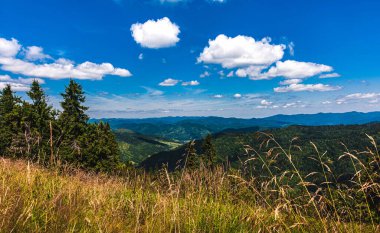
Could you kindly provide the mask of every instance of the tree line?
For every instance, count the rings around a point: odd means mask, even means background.
[[[6,85],[0,93],[0,155],[8,157],[19,158],[26,158],[35,162],[46,165],[59,164],[68,164],[89,170],[100,172],[105,172],[117,169],[123,166],[120,160],[120,152],[114,135],[108,123],[89,123],[89,117],[85,112],[89,109],[85,105],[86,98],[82,86],[73,80],[70,80],[69,84],[61,95],[63,100],[60,103],[62,111],[55,109],[48,103],[46,94],[37,80],[34,80],[27,94],[30,99],[29,102],[15,95],[10,85]]]

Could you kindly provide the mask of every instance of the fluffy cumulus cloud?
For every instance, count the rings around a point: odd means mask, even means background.
[[[291,56],[294,55],[294,42],[290,42],[287,47],[283,44],[274,44],[269,37],[258,40],[248,36],[242,36],[230,37],[222,34],[213,39],[209,40],[208,45],[203,50],[197,59],[198,63],[213,64],[219,65],[228,70],[228,77],[248,77],[253,80],[267,80],[279,77],[285,78],[285,80],[279,83],[282,87],[273,88],[277,92],[319,91],[329,91],[338,90],[341,88],[323,84],[301,84],[305,79],[317,76],[321,78],[331,78],[341,76],[337,73],[332,73],[334,69],[330,66],[322,64],[292,60],[288,60],[282,61],[285,49],[288,48]]]
[[[334,69],[330,66],[308,62],[302,62],[291,60],[287,60],[285,61],[278,61],[275,66],[271,67],[267,72],[261,75],[263,79],[278,77],[283,77],[291,79],[299,79],[312,77],[322,73],[330,72]]]
[[[249,77],[252,79],[265,79],[261,74],[262,70],[265,69],[265,66],[250,66],[246,68],[240,68],[236,70],[235,74],[239,77]]]
[[[327,91],[332,91],[339,90],[342,88],[337,86],[333,86],[322,84],[290,84],[289,86],[277,87],[273,89],[275,90],[273,91],[282,93],[287,92],[296,92],[307,91],[311,92],[320,91],[324,92]]]
[[[3,57],[13,57],[17,55],[21,48],[21,46],[17,40],[13,38],[10,40],[8,40],[4,38],[0,38],[0,56]]]
[[[164,16],[164,18],[156,20],[149,20],[142,24],[140,23],[136,23],[131,26],[132,37],[133,37],[135,41],[143,47],[155,49],[171,47],[177,45],[175,44],[181,40],[178,36],[180,32],[180,28],[168,18]]]
[[[198,58],[197,61],[209,64],[219,64],[225,68],[231,68],[251,66],[267,66],[283,58],[285,46],[281,44],[279,45],[272,45],[270,38],[265,38],[261,40],[257,41],[252,37],[244,36],[228,37],[222,34],[217,36],[214,40],[209,40],[208,44]]]
[[[166,79],[160,83],[159,82],[159,86],[173,86],[177,85],[180,81],[175,79],[169,78],[167,79]]]
[[[350,94],[345,96],[342,98],[337,99],[337,104],[340,104],[347,103],[351,101],[366,101],[369,103],[377,103],[379,98],[380,98],[380,93],[353,93],[355,94]]]
[[[51,59],[51,56],[44,54],[43,49],[42,47],[36,46],[30,46],[25,49],[25,57],[27,60],[34,61],[38,60]]]
[[[18,91],[22,92],[24,91],[28,91],[30,87],[28,86],[35,80],[36,80],[41,84],[45,83],[44,82],[44,80],[36,78],[37,79],[31,78],[20,78],[14,79],[12,78],[8,75],[0,75],[0,90],[7,86],[5,85],[10,85],[13,91]]]
[[[6,71],[27,76],[36,77],[56,79],[72,78],[83,79],[100,80],[107,75],[114,75],[124,77],[128,77],[132,74],[126,69],[114,67],[111,63],[103,63],[99,64],[88,61],[78,64],[76,64],[68,59],[60,58],[49,63],[44,62],[36,63],[32,61],[49,58],[52,59],[49,55],[44,54],[42,47],[32,46],[25,48],[25,59],[20,58],[16,55],[21,51],[22,47],[15,39],[8,40],[0,37],[0,68]]]

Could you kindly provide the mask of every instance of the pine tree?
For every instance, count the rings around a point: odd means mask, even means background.
[[[87,169],[92,170],[99,172],[109,172],[117,169],[121,167],[119,147],[108,123],[101,122],[98,124],[91,124],[89,125],[86,133],[79,139],[81,148],[83,148],[80,158],[80,162],[81,166]]]
[[[217,156],[215,148],[212,142],[212,137],[209,133],[204,140],[202,147],[203,152],[203,156],[205,164],[205,165],[209,167],[213,167],[215,165],[217,158]]]
[[[72,80],[70,80],[69,86],[66,87],[65,91],[62,95],[63,99],[61,106],[63,110],[59,118],[59,124],[61,132],[60,135],[60,139],[58,142],[59,147],[61,147],[61,155],[63,155],[63,159],[69,162],[77,162],[77,157],[81,152],[81,148],[79,147],[78,138],[82,136],[86,132],[87,126],[87,122],[89,119],[85,112],[88,108],[83,105],[85,101],[85,97],[81,85]]]
[[[199,157],[196,151],[195,146],[195,141],[193,140],[188,143],[185,154],[185,167],[190,169],[194,169],[199,167],[200,164]]]
[[[83,133],[89,119],[85,112],[89,107],[84,106],[85,98],[84,93],[81,86],[73,80],[70,80],[69,86],[65,88],[65,93],[62,93],[63,101],[61,104],[63,111],[60,117],[60,121],[66,132],[65,132],[68,137],[75,138]]]
[[[4,117],[8,114],[12,112],[16,105],[18,101],[13,92],[10,85],[8,83],[1,92],[0,90],[0,117]]]
[[[30,108],[28,119],[28,124],[30,128],[31,133],[31,137],[33,141],[33,145],[36,145],[32,149],[32,153],[33,157],[37,157],[40,162],[46,162],[51,149],[49,141],[50,139],[50,126],[54,127],[55,125],[54,113],[51,106],[49,106],[47,102],[45,93],[40,85],[36,79],[32,83],[30,91],[26,93],[30,98],[32,102],[28,107]]]
[[[32,106],[31,104],[32,110],[31,121],[32,127],[38,129],[38,130],[41,134],[41,136],[44,132],[48,131],[49,125],[49,121],[53,120],[54,116],[52,109],[52,106],[49,106],[46,99],[46,96],[42,88],[37,80],[33,80],[30,91],[26,93],[30,98],[32,102]]]
[[[6,85],[2,91],[0,91],[0,150],[0,155],[6,155],[7,151],[10,147],[12,143],[13,136],[19,131],[21,123],[20,120],[19,108],[18,104],[20,101],[20,99],[14,95],[10,85]]]

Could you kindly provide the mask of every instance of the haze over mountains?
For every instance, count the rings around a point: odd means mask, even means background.
[[[277,115],[264,118],[253,118],[249,119],[214,117],[173,117],[134,119],[111,118],[99,119],[94,119],[91,121],[105,121],[109,123],[113,129],[128,129],[141,134],[155,136],[173,140],[177,140],[182,142],[194,139],[198,139],[203,137],[208,134],[214,134],[226,130],[256,127],[260,130],[271,128],[278,128],[293,125],[315,126],[330,125],[342,125],[363,124],[380,121],[380,112],[371,112],[367,113],[355,112],[349,112],[345,113],[328,113],[308,114],[286,115]]]

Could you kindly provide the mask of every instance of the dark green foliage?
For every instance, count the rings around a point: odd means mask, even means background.
[[[60,133],[59,138],[57,143],[60,153],[59,159],[71,163],[77,163],[82,159],[78,158],[83,156],[81,152],[82,150],[81,146],[78,139],[84,137],[87,129],[87,122],[89,118],[85,112],[88,108],[83,105],[85,101],[85,97],[81,85],[72,80],[70,80],[69,86],[66,87],[65,92],[61,94],[64,100],[60,103],[63,110],[58,119],[58,124],[60,129]]]
[[[20,99],[14,95],[10,85],[6,85],[6,86],[0,93],[0,136],[1,140],[0,141],[0,154],[8,154],[15,136],[20,132],[21,128],[22,112],[20,106]]]
[[[78,159],[81,166],[98,172],[100,171],[104,172],[108,172],[116,170],[122,166],[120,162],[118,145],[112,132],[108,124],[100,122],[99,124],[91,124],[87,126],[87,132],[78,138],[79,144]]]
[[[209,135],[207,135],[203,142],[202,148],[203,154],[203,158],[204,164],[208,167],[213,167],[216,165],[217,161],[217,156],[215,148],[212,141],[212,137],[209,133]]]
[[[329,159],[333,162],[332,167],[341,174],[349,174],[353,172],[347,161],[343,161],[337,162],[338,158],[347,150],[342,144],[343,143],[351,150],[364,150],[371,145],[368,141],[366,135],[380,136],[380,124],[368,124],[366,125],[332,126],[318,126],[314,127],[308,126],[292,126],[284,128],[263,131],[266,133],[271,134],[284,148],[289,149],[291,140],[295,137],[291,149],[295,163],[306,173],[314,169],[316,166],[314,161],[307,157],[315,155],[315,149],[309,142],[314,142],[322,154],[326,151],[325,159]],[[269,138],[262,133],[257,132],[257,129],[253,128],[251,132],[244,130],[242,131],[219,133],[213,136],[213,142],[216,152],[218,162],[229,163],[234,167],[239,167],[244,160],[248,158],[247,152],[244,148],[247,144],[257,151],[264,152],[273,146],[273,142],[267,146],[264,142]],[[178,161],[182,159],[182,156],[185,152],[186,146],[182,146],[171,151],[160,152],[147,158],[141,165],[148,168],[158,167],[162,164],[168,164],[170,169],[174,169]],[[194,146],[199,152],[203,144],[204,140],[196,140]],[[283,161],[280,165],[284,168],[289,168],[289,163]],[[300,146],[301,150],[297,149],[294,145]],[[262,172],[260,167],[258,171]]]
[[[193,140],[188,143],[184,154],[185,168],[192,169],[194,169],[199,168],[199,167],[201,163],[201,159],[199,155],[197,153],[195,147],[195,141]]]
[[[66,139],[74,139],[83,134],[86,128],[87,122],[89,118],[85,112],[89,108],[83,105],[85,101],[85,96],[83,91],[81,85],[72,80],[70,80],[69,86],[65,88],[65,93],[62,93],[63,100],[61,104],[63,111],[59,118],[59,123],[62,129],[62,133]]]
[[[151,155],[163,151],[168,151],[177,147],[181,145],[179,142],[153,136],[143,135],[130,130],[120,129],[114,131],[117,140],[120,148],[121,158],[123,162],[132,162],[133,164],[137,164],[141,162],[147,158]]]
[[[116,170],[122,167],[120,160],[120,154],[118,145],[108,123],[88,124],[89,118],[85,112],[88,108],[84,106],[85,98],[81,85],[71,80],[63,95],[63,100],[61,104],[63,111],[58,117],[57,111],[48,105],[45,93],[37,81],[33,81],[30,91],[26,93],[30,97],[31,103],[26,102],[15,96],[11,89],[11,86],[7,85],[0,93],[0,152],[1,156],[21,157],[36,161],[44,165],[63,164],[70,164],[98,172],[107,172]]]
[[[50,141],[50,133],[55,136],[57,130],[52,130],[57,128],[55,118],[56,113],[53,110],[52,106],[49,106],[47,102],[45,93],[40,85],[37,80],[33,80],[30,91],[26,93],[31,98],[31,104],[25,103],[23,108],[29,109],[26,121],[26,128],[27,126],[31,143],[31,151],[30,153],[33,159],[36,159],[41,162],[46,163],[50,157],[51,152]]]

